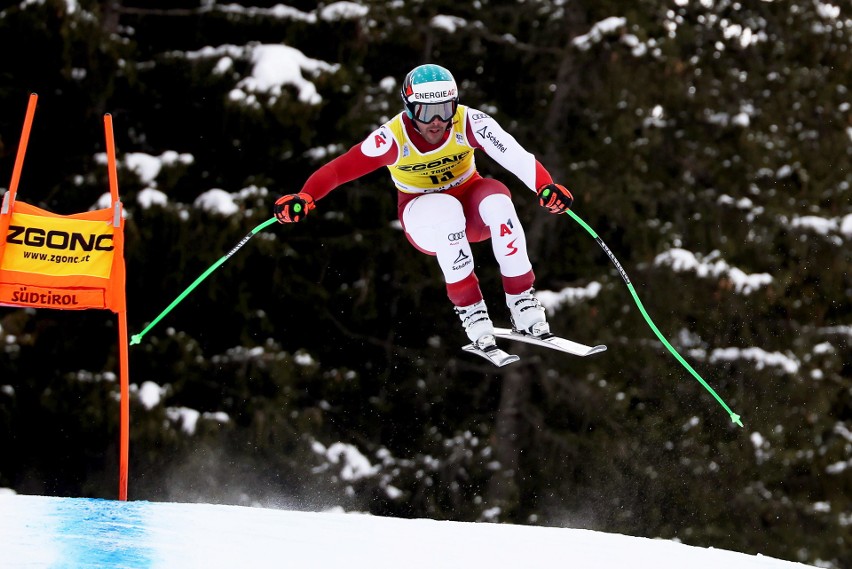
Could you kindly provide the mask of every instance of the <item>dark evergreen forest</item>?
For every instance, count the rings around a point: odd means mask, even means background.
[[[8,188],[30,92],[40,95],[17,199],[61,214],[86,211],[108,190],[102,116],[113,115],[125,222],[129,332],[138,333],[201,273],[270,215],[277,195],[297,191],[316,167],[347,149],[401,109],[397,88],[408,69],[429,61],[449,67],[460,84],[462,102],[490,113],[576,195],[574,208],[617,256],[657,327],[745,423],[741,429],[652,334],[610,258],[570,216],[550,216],[522,184],[485,155],[477,156],[481,172],[507,182],[526,229],[539,291],[576,292],[548,315],[554,331],[578,342],[608,345],[606,353],[580,358],[520,344],[508,346],[523,359],[501,369],[458,349],[466,340],[433,258],[415,252],[397,227],[395,189],[381,171],[333,191],[300,225],[273,225],[252,239],[130,350],[131,409],[130,500],[226,503],[313,510],[336,506],[380,515],[586,528],[766,555],[832,568],[852,567],[852,171],[852,10],[849,3],[814,0],[536,0],[299,2],[188,0],[47,0],[4,4],[0,17],[0,192]],[[0,485],[24,494],[116,498],[118,472],[117,320],[114,314],[1,307],[0,317]],[[295,85],[233,97],[254,71],[253,53],[272,44],[305,56],[300,71],[319,96],[305,99]],[[478,274],[496,324],[506,325],[499,276],[487,243],[474,245]],[[128,156],[162,157],[167,152],[191,158],[165,162],[153,180],[145,180]],[[229,193],[238,210],[229,216],[204,207],[196,199],[213,188]],[[741,286],[753,275],[768,275],[757,286]],[[153,188],[167,200],[145,200]]]

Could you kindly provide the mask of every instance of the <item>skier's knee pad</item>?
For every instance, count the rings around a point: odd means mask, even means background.
[[[487,226],[492,226],[496,224],[505,223],[507,219],[517,220],[517,214],[510,197],[504,194],[493,194],[484,198],[479,205],[479,210],[480,216]]]
[[[465,215],[461,204],[455,197],[439,194],[429,194],[414,199],[406,206],[403,212],[403,222],[406,231],[414,242],[420,247],[428,251],[435,252],[448,239],[448,235],[456,235],[463,238],[465,227]]]

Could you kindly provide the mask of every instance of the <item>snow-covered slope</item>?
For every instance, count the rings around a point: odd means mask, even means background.
[[[789,569],[808,567],[801,564],[721,550],[699,548],[668,541],[623,536],[585,530],[478,523],[396,519],[345,513],[319,513],[204,504],[161,503],[33,496],[0,493],[0,567],[5,568],[252,568],[272,567],[370,569],[531,568],[560,567],[606,569],[684,569]]]

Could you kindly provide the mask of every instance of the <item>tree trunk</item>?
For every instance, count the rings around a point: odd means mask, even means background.
[[[485,498],[489,508],[500,507],[501,519],[507,519],[518,506],[520,493],[517,478],[524,441],[525,424],[523,418],[523,410],[528,402],[530,379],[528,368],[521,366],[512,366],[504,375],[500,402],[495,421],[491,445],[494,450],[494,455],[500,466],[489,480]]]

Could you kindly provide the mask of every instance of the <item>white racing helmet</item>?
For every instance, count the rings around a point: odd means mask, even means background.
[[[401,88],[401,94],[408,117],[423,123],[431,122],[436,116],[443,121],[450,121],[455,114],[458,104],[458,87],[451,73],[443,67],[433,64],[425,64],[415,68],[407,74]]]

